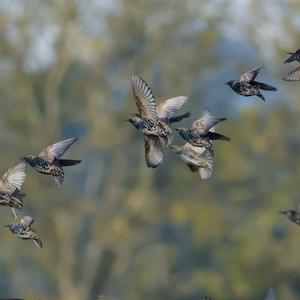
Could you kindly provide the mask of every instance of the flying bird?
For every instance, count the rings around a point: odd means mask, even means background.
[[[300,225],[300,205],[299,203],[296,210],[287,210],[278,212],[281,214],[284,214],[289,220],[290,218],[290,220],[298,225]]]
[[[144,135],[145,158],[147,166],[152,168],[156,168],[163,162],[164,156],[164,148],[170,144],[172,139],[172,134],[171,123],[177,122],[189,116],[190,112],[179,116],[174,116],[174,115],[178,109],[182,108],[187,99],[187,97],[182,96],[169,99],[163,102],[157,107],[154,95],[148,84],[138,75],[134,75],[131,80],[133,93],[134,94],[139,113],[137,114],[132,114],[128,121]]]
[[[300,67],[298,67],[296,68],[290,72],[288,74],[284,75],[282,79],[286,81],[299,81],[300,79]],[[300,49],[297,50],[297,51],[293,53],[294,52],[288,52],[286,53],[290,55],[284,62],[285,63],[290,63],[296,61],[300,63]]]
[[[37,234],[33,229],[31,226],[34,222],[33,218],[29,216],[26,216],[21,219],[19,224],[11,224],[5,225],[3,226],[8,227],[11,232],[16,236],[20,238],[25,240],[29,240],[32,239],[37,246],[38,246],[41,250],[43,246],[42,242]]]
[[[61,156],[68,150],[70,146],[78,140],[77,138],[70,138],[72,139],[67,139],[54,144],[47,147],[47,148],[43,149],[41,153],[37,155],[30,155],[23,158],[30,166],[40,173],[53,176],[58,186],[62,185],[64,178],[64,172],[63,167],[73,166],[74,165],[79,164],[82,160],[61,159]]]
[[[23,204],[23,199],[26,195],[20,191],[26,176],[26,170],[27,164],[23,161],[13,167],[8,169],[0,179],[0,205],[11,207],[13,215],[15,219],[19,216],[22,210]]]
[[[176,128],[182,138],[187,141],[194,146],[199,147],[203,147],[210,148],[212,147],[211,140],[224,140],[228,141],[231,139],[219,133],[214,132],[214,128],[217,124],[228,119],[222,118],[215,117],[206,109],[203,114],[201,118],[195,121],[190,129],[186,128]]]
[[[235,92],[240,95],[246,96],[247,97],[252,96],[256,96],[260,98],[261,100],[265,101],[265,99],[263,95],[260,90],[273,91],[274,91],[278,90],[274,87],[270,85],[256,81],[254,81],[261,69],[261,67],[259,66],[241,75],[240,79],[238,80],[231,80],[226,83]]]
[[[212,149],[201,147],[196,147],[188,143],[187,143],[182,146],[175,145],[171,145],[170,148],[173,152],[177,153],[179,156],[187,165],[192,172],[199,172],[201,178],[206,179],[210,177],[212,173],[213,169],[213,158],[214,154]]]

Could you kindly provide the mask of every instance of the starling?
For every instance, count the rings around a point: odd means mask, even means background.
[[[199,147],[203,147],[210,148],[212,147],[211,140],[224,140],[228,141],[231,139],[227,137],[218,133],[214,132],[214,126],[223,121],[228,120],[225,118],[219,118],[212,116],[208,110],[205,110],[203,116],[199,119],[194,122],[191,129],[183,128],[175,128],[179,133],[183,139],[187,141],[194,146]]]
[[[256,81],[254,80],[258,74],[261,68],[262,67],[257,67],[241,75],[240,80],[231,80],[226,83],[227,84],[228,84],[233,91],[240,95],[246,96],[247,97],[252,96],[256,96],[260,98],[261,100],[265,101],[265,99],[263,95],[260,90],[274,91],[278,90],[276,88],[270,85]]]
[[[212,149],[201,147],[196,147],[188,143],[187,142],[184,146],[171,145],[170,149],[178,154],[180,158],[184,161],[192,172],[195,172],[199,171],[200,176],[202,179],[206,179],[210,177],[212,173],[213,169],[213,156],[214,154]]]
[[[189,112],[181,116],[173,117],[174,113],[181,108],[187,99],[187,97],[182,96],[170,99],[162,103],[157,107],[153,93],[147,83],[138,75],[134,75],[131,80],[132,84],[133,93],[135,97],[137,107],[138,107],[139,114],[132,114],[128,121],[144,135],[145,147],[145,159],[148,167],[155,168],[161,164],[164,158],[164,147],[170,145],[172,138],[172,130],[170,124],[174,122],[177,122],[189,116]]]
[[[266,300],[276,300],[273,289],[271,288],[269,288],[267,295],[265,299]]]
[[[3,226],[8,227],[13,234],[18,237],[25,240],[32,239],[35,243],[41,250],[43,246],[42,242],[39,237],[36,233],[32,228],[31,226],[34,222],[33,218],[29,216],[25,216],[20,220],[20,224],[13,224],[5,225]]]
[[[300,67],[298,67],[296,68],[290,72],[288,74],[284,75],[282,79],[286,81],[299,81],[300,79]],[[300,49],[297,50],[297,51],[293,53],[294,52],[287,52],[290,56],[283,62],[286,63],[290,63],[294,61],[296,61],[300,63]]]
[[[52,145],[51,145],[46,148],[39,154],[35,156],[33,155],[25,156],[23,159],[33,168],[40,173],[53,176],[58,186],[62,185],[64,178],[64,174],[63,167],[72,166],[80,163],[82,160],[59,159],[69,148],[72,144],[78,140],[77,138],[72,138],[70,139],[64,140]]]
[[[298,225],[300,225],[300,204],[299,204],[296,210],[289,210],[281,211],[278,213],[286,215],[286,217],[290,219],[290,220]]]
[[[7,206],[11,207],[13,215],[15,219],[19,216],[22,210],[23,203],[23,199],[26,195],[20,191],[26,176],[26,163],[23,161],[15,166],[7,170],[1,178],[0,181],[0,205]]]

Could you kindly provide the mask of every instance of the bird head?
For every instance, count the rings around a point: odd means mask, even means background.
[[[131,124],[137,128],[141,120],[139,116],[136,114],[131,114],[130,118],[125,121],[127,121],[131,123]]]
[[[181,147],[177,145],[170,145],[169,148],[170,150],[177,153],[181,151],[180,150]]]
[[[231,87],[233,84],[234,80],[231,80],[225,83],[226,84]]]
[[[175,128],[176,131],[184,138],[186,135],[189,129],[183,128]]]
[[[293,211],[291,210],[288,210],[284,211],[279,211],[278,213],[285,215],[289,218],[293,215]]]
[[[22,158],[25,162],[31,165],[33,160],[35,157],[36,156],[30,155],[28,156],[26,156]]]
[[[24,216],[20,221],[20,222],[23,226],[27,226],[27,227],[31,226],[34,222],[34,219],[30,216]]]

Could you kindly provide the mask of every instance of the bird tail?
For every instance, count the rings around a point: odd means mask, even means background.
[[[212,175],[213,169],[213,153],[211,150],[207,149],[205,149],[205,150],[202,154],[202,156],[205,160],[206,161],[204,167],[200,167],[199,170],[200,177],[203,179],[207,179],[208,178]]]
[[[72,166],[80,163],[81,161],[82,160],[77,160],[63,159],[59,159],[59,161],[60,165],[65,167],[68,166]]]
[[[37,246],[38,247],[41,249],[43,248],[43,245],[41,240],[39,239],[33,239],[34,242]]]
[[[255,81],[251,82],[258,87],[260,89],[270,91],[277,91],[277,88],[274,87],[270,85],[263,83]]]
[[[179,122],[185,118],[187,118],[191,116],[191,112],[187,111],[189,112],[187,112],[184,114],[173,117],[172,116],[169,120],[170,123]]]
[[[229,141],[232,140],[228,137],[224,135],[214,132],[209,131],[208,134],[207,134],[210,140],[218,140]]]

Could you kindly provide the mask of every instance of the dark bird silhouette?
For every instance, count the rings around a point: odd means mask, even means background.
[[[284,75],[282,79],[286,81],[299,81],[300,79],[300,67],[298,67],[296,68],[290,72],[288,74]],[[297,50],[297,51],[293,53],[294,52],[287,52],[290,56],[283,62],[285,63],[290,63],[296,61],[300,63],[300,49]]]
[[[299,204],[296,210],[289,210],[281,211],[278,213],[283,214],[289,219],[293,222],[297,224],[298,225],[300,225],[300,204]]]
[[[224,140],[228,141],[231,139],[219,133],[214,132],[214,128],[217,124],[228,119],[225,118],[219,118],[215,117],[207,110],[205,110],[203,116],[199,119],[195,121],[190,129],[184,128],[176,128],[182,138],[187,141],[194,146],[199,147],[203,147],[210,148],[212,147],[211,140]]]
[[[24,159],[30,166],[40,173],[53,176],[58,186],[62,185],[64,178],[64,172],[63,167],[72,166],[80,163],[82,161],[80,160],[61,159],[60,157],[68,150],[70,146],[78,140],[77,138],[73,138],[64,140],[52,145],[48,146],[47,148],[43,149],[41,153],[35,156],[34,155],[26,156],[25,155]]]
[[[188,143],[187,143],[182,146],[175,145],[171,145],[170,148],[173,152],[177,153],[182,160],[184,161],[192,172],[199,172],[201,178],[206,179],[210,177],[212,173],[213,169],[213,157],[214,153],[212,147],[211,149],[202,147],[196,147]]]
[[[4,226],[9,228],[12,233],[16,236],[22,239],[27,240],[32,239],[37,246],[38,246],[41,250],[43,246],[42,242],[37,234],[33,229],[31,226],[34,222],[33,218],[29,216],[25,216],[20,220],[20,224],[14,224],[4,225]]]
[[[11,207],[14,218],[17,218],[20,214],[22,210],[23,203],[23,199],[26,195],[20,191],[26,176],[26,163],[23,161],[15,166],[7,170],[1,178],[0,181],[0,205],[7,206]]]
[[[266,300],[276,300],[274,292],[272,288],[269,288],[267,295],[265,299]]]
[[[162,103],[157,107],[153,93],[147,83],[138,75],[134,75],[131,80],[132,84],[133,93],[135,97],[137,107],[138,107],[139,114],[132,114],[128,121],[144,135],[145,145],[145,158],[147,166],[152,168],[156,168],[163,162],[164,156],[164,148],[170,144],[172,139],[172,134],[171,123],[180,121],[184,118],[188,117],[190,113],[175,117],[173,116],[178,109],[182,108],[187,99],[187,97],[182,96],[170,99]]]
[[[265,101],[265,99],[263,95],[260,90],[273,91],[274,91],[278,90],[274,87],[270,85],[260,82],[254,80],[257,76],[261,68],[260,66],[259,66],[241,75],[240,80],[231,80],[226,83],[235,92],[240,95],[246,96],[247,97],[252,96],[256,96],[260,98],[261,100]]]

